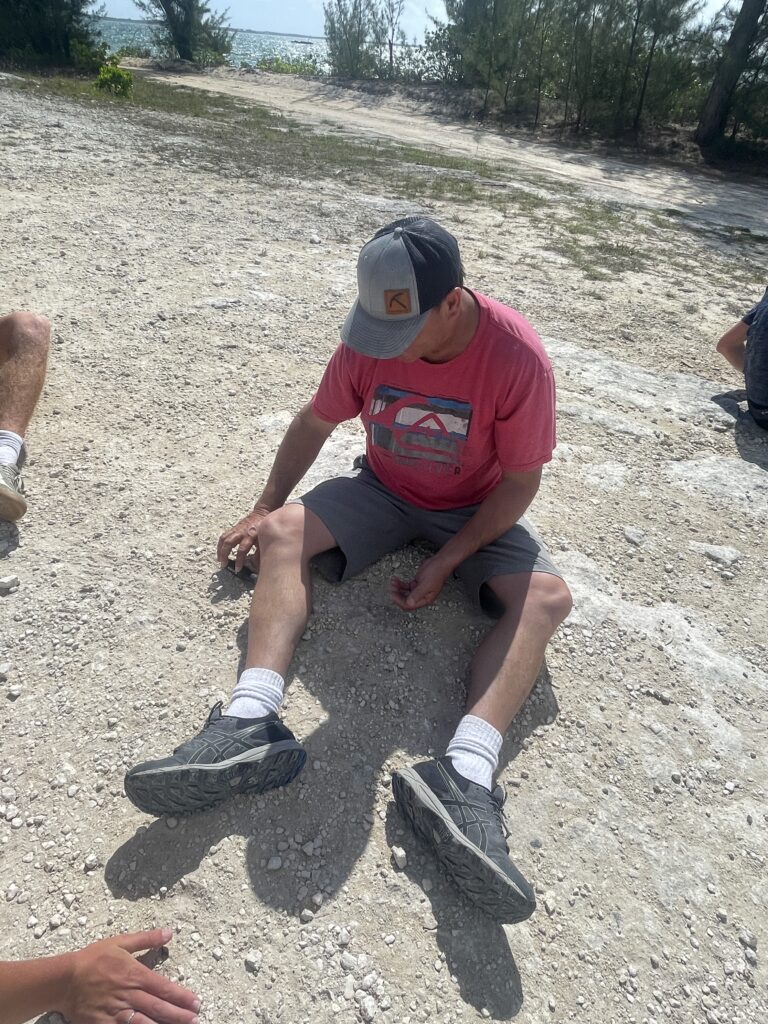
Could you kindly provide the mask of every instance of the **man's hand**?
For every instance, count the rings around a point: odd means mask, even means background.
[[[240,572],[246,564],[247,557],[252,548],[258,548],[257,538],[260,527],[270,510],[266,507],[256,506],[253,511],[220,536],[217,548],[217,558],[222,567],[226,566],[229,556],[233,549],[237,548],[235,564],[235,571]],[[249,567],[256,568],[253,563],[249,561]]]
[[[390,582],[390,595],[394,603],[404,611],[410,611],[427,606],[435,601],[453,570],[437,555],[423,561],[417,571],[415,578],[408,582],[394,577]]]
[[[171,929],[159,929],[101,940],[64,957],[69,960],[69,981],[61,1005],[55,1007],[73,1024],[126,1024],[133,1012],[132,1024],[196,1024],[200,1001],[193,993],[146,967],[130,954],[162,946],[172,938]]]

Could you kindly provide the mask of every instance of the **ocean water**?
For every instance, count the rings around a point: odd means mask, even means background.
[[[321,66],[325,63],[327,56],[326,43],[324,37],[279,34],[246,30],[235,30],[232,52],[228,56],[229,63],[238,68],[242,63],[253,64],[264,58],[279,57],[288,60],[299,60],[313,55]],[[155,55],[159,55],[154,45],[152,26],[144,21],[100,18],[97,22],[99,32],[112,52],[126,46],[136,46],[149,49]]]

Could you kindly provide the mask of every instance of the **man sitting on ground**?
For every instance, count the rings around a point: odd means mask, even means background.
[[[532,890],[510,859],[502,831],[500,787],[492,788],[503,735],[529,695],[551,636],[572,608],[569,590],[524,514],[539,488],[542,465],[550,460],[556,437],[553,371],[538,337],[522,315],[464,286],[457,240],[430,219],[409,217],[384,227],[362,250],[358,262],[358,298],[341,331],[342,338],[311,401],[296,415],[280,446],[264,490],[251,513],[219,538],[218,555],[223,565],[236,547],[236,569],[258,556],[259,574],[251,605],[246,665],[226,713],[214,708],[202,732],[166,758],[137,765],[125,776],[126,793],[136,806],[152,814],[191,812],[243,791],[259,792],[290,782],[304,765],[305,751],[278,718],[286,673],[310,612],[310,561],[322,553],[335,552],[340,567],[336,579],[348,579],[387,553],[421,537],[437,545],[436,553],[422,562],[413,581],[392,580],[391,599],[407,613],[432,603],[455,571],[475,598],[494,605],[501,616],[474,656],[466,711],[443,757],[394,773],[393,786],[398,806],[410,824],[431,845],[459,887],[480,906],[503,921],[523,920],[536,907]],[[359,471],[320,484],[297,502],[285,503],[338,423],[360,415],[367,430],[366,458]]]
[[[27,507],[21,474],[26,457],[24,438],[44,383],[50,340],[50,324],[44,317],[28,312],[17,312],[0,318],[0,520],[15,522],[25,514]]]
[[[768,431],[768,287],[761,300],[736,324],[721,337],[717,345],[717,351],[735,368],[744,373],[749,412],[757,425]]]

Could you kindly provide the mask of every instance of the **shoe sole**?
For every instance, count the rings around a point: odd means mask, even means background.
[[[124,782],[126,796],[140,810],[158,817],[163,815],[184,816],[216,806],[234,795],[246,793],[260,793],[289,784],[302,770],[306,761],[306,752],[297,741],[285,740],[270,745],[269,749],[255,750],[247,759],[233,760],[214,765],[184,765],[167,769],[154,769],[127,775]]]
[[[465,837],[432,790],[413,769],[404,769],[393,774],[392,782],[395,801],[400,813],[418,836],[433,849],[438,859],[453,882],[465,896],[488,915],[503,923],[518,923],[530,917],[536,907],[535,897],[521,892],[515,885],[487,856]]]
[[[27,510],[27,503],[24,497],[18,492],[4,484],[0,484],[0,520],[15,522],[22,518]]]

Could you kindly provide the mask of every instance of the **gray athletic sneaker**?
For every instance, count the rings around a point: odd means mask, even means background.
[[[0,464],[0,520],[14,522],[22,518],[27,510],[27,504],[24,494],[24,488],[21,476],[21,471],[26,460],[26,447],[22,446],[21,452],[18,460],[15,464]]]
[[[492,792],[460,775],[455,769],[450,758],[444,757],[395,772],[391,778],[397,808],[419,837],[430,846],[457,887],[473,902],[491,916],[505,923],[521,922],[531,916],[536,906],[534,891],[511,860],[503,829],[502,809],[505,797],[500,785]]]
[[[137,808],[155,816],[188,814],[211,807],[238,793],[266,791],[290,783],[304,767],[307,753],[274,713],[259,719],[241,719],[221,714],[222,703],[217,703],[212,709],[201,732],[175,749],[172,756],[138,764],[127,773],[124,782],[126,795]]]

